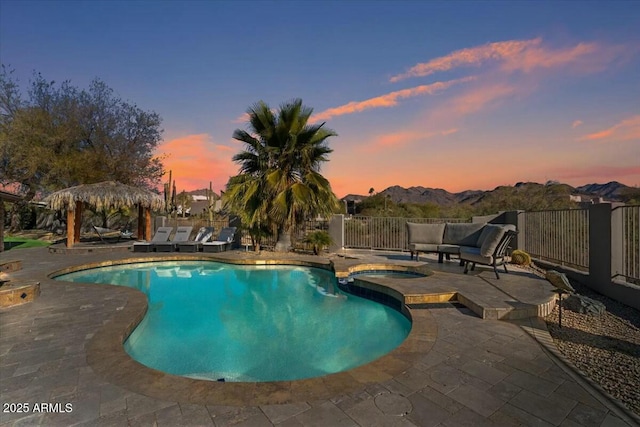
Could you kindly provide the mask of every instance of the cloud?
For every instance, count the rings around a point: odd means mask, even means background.
[[[241,123],[245,123],[249,122],[250,115],[246,112],[239,116],[233,120],[232,119],[232,123],[236,123],[237,124]]]
[[[496,63],[501,70],[507,73],[520,72],[529,73],[539,69],[550,69],[573,65],[579,72],[594,72],[602,69],[608,64],[623,56],[632,54],[631,50],[624,46],[605,45],[600,43],[579,43],[574,46],[563,48],[554,48],[544,45],[541,37],[529,40],[515,40],[492,43],[480,46],[458,50],[442,57],[436,58],[424,63],[420,63],[410,68],[407,72],[396,75],[390,78],[390,82],[397,82],[408,78],[428,76],[437,72],[448,71],[459,67],[472,66],[477,67],[490,62]]]
[[[493,84],[485,86],[479,86],[470,90],[463,94],[452,99],[444,110],[449,109],[449,112],[453,113],[459,116],[469,114],[480,110],[489,104],[501,99],[514,95],[517,91],[516,87],[506,84]]]
[[[225,186],[230,176],[237,175],[237,166],[232,162],[233,150],[223,144],[216,144],[208,134],[194,134],[173,139],[160,144],[157,151],[159,155],[166,154],[163,162],[167,171],[171,170],[179,192],[185,190],[189,191],[209,187],[209,182],[213,181],[214,189],[218,191]]]
[[[575,120],[572,124],[572,128],[574,129],[583,124],[584,123],[580,120]]]
[[[396,91],[362,101],[353,101],[338,107],[330,108],[312,116],[310,121],[315,122],[327,120],[333,117],[361,112],[367,110],[377,108],[386,108],[398,105],[398,100],[424,95],[430,95],[448,88],[454,85],[467,82],[476,79],[472,76],[444,82],[439,82]]]
[[[559,179],[578,179],[603,180],[610,181],[614,180],[621,181],[625,181],[625,179],[640,178],[640,166],[588,166],[590,167],[558,169],[556,175]]]
[[[439,136],[447,136],[455,133],[459,130],[455,128],[448,129],[429,132],[415,131],[406,131],[379,135],[374,138],[373,143],[371,143],[361,147],[361,151],[366,152],[377,152],[384,149],[393,149],[405,146]]]
[[[636,140],[640,141],[640,115],[635,115],[618,123],[611,127],[603,130],[586,135],[578,139],[578,141],[621,141]]]
[[[413,77],[422,77],[427,76],[439,71],[447,71],[460,66],[479,66],[485,61],[492,59],[498,60],[517,56],[530,47],[538,45],[543,41],[539,38],[531,40],[498,42],[471,48],[455,51],[445,56],[433,59],[425,63],[420,63],[410,68],[407,72],[391,77],[389,82],[396,82]]]

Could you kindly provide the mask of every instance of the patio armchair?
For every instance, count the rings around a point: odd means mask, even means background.
[[[149,242],[144,241],[134,242],[132,248],[134,252],[149,252],[153,251],[155,243],[165,242],[169,240],[170,235],[173,230],[173,227],[159,227],[156,231],[151,241]]]
[[[171,241],[167,241],[155,243],[153,246],[156,252],[171,252],[177,249],[177,245],[181,243],[189,241],[190,236],[193,228],[192,226],[178,226],[175,235]]]
[[[517,234],[514,226],[506,226],[488,225],[484,231],[483,242],[481,247],[461,247],[460,252],[460,260],[465,264],[464,274],[467,274],[469,270],[469,263],[471,263],[471,270],[474,270],[476,264],[480,264],[492,266],[497,279],[500,279],[497,268],[498,265],[502,264],[506,273],[508,273],[505,258],[507,254],[507,250],[512,240]]]
[[[204,242],[202,246],[203,246],[203,252],[220,252],[228,250],[232,245],[233,242],[235,241],[236,227],[224,227],[221,231],[216,240],[209,242]]]

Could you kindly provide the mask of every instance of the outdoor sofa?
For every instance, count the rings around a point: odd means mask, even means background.
[[[492,265],[498,278],[496,266],[500,261],[504,266],[504,257],[509,244],[516,232],[515,226],[509,224],[459,223],[424,224],[407,222],[407,230],[411,259],[419,260],[419,252],[438,253],[438,262],[442,263],[445,255],[449,260],[452,254],[459,256],[461,265],[465,264],[465,273],[469,272],[467,263],[472,263],[472,269],[478,264]]]

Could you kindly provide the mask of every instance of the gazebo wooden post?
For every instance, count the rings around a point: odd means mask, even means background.
[[[5,216],[4,201],[0,196],[0,252],[4,252],[4,228]]]
[[[67,248],[71,248],[74,244],[75,232],[75,212],[70,204],[67,208],[67,240],[66,244]]]
[[[145,240],[150,242],[151,238],[152,229],[151,220],[151,210],[148,206],[144,208],[145,230]]]
[[[77,203],[76,201],[75,213],[74,242],[78,242],[80,241],[80,237],[82,221],[83,206],[83,202],[78,201]]]
[[[4,252],[4,225],[5,219],[7,212],[4,205],[5,201],[9,203],[15,203],[22,199],[22,197],[15,194],[10,193],[0,190],[0,252]]]
[[[137,236],[138,240],[146,240],[145,238],[144,213],[144,209],[142,205],[138,203],[138,210],[137,231]]]

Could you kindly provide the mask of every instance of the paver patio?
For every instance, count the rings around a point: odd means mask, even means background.
[[[639,419],[567,366],[557,353],[541,319],[534,317],[515,320],[492,320],[511,312],[516,318],[533,309],[547,310],[551,291],[547,283],[520,269],[504,275],[497,281],[490,270],[480,267],[473,275],[464,275],[455,260],[439,266],[432,257],[425,260],[436,272],[427,278],[409,279],[377,278],[369,287],[391,294],[401,293],[410,304],[414,325],[408,344],[371,364],[358,369],[313,380],[255,384],[211,383],[195,380],[182,381],[146,368],[123,356],[121,332],[143,312],[146,302],[144,296],[128,288],[55,282],[47,274],[71,266],[133,257],[131,253],[50,254],[45,247],[10,251],[0,254],[0,261],[22,259],[23,269],[10,275],[15,280],[28,279],[41,281],[41,295],[34,302],[0,310],[0,426],[27,425],[124,425],[357,426],[520,426],[634,426]],[[360,252],[332,258],[339,275],[358,265],[416,265],[407,254]],[[266,257],[234,250],[219,256],[250,261]],[[457,294],[469,307],[446,301],[434,303],[433,295]],[[35,403],[61,403],[57,412],[33,412]],[[10,404],[28,403],[29,411],[18,414]],[[319,258],[295,255],[297,260],[318,262]],[[59,412],[70,402],[71,412]]]

